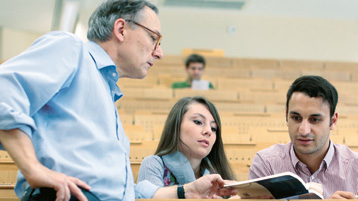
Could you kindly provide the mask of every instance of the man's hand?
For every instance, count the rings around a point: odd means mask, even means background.
[[[67,175],[53,171],[47,168],[41,164],[38,160],[30,138],[24,133],[19,129],[13,129],[11,130],[0,130],[0,141],[26,179],[30,186],[33,188],[47,187],[52,188],[57,192],[56,194],[57,198],[56,201],[66,201],[70,199],[71,193],[75,196],[81,201],[87,201],[87,199],[84,195],[79,187],[81,187],[84,189],[89,190],[90,188],[87,184],[80,180],[76,178],[67,176]]]
[[[83,189],[90,190],[90,186],[84,182],[76,178],[68,176],[64,174],[53,171],[39,164],[31,173],[26,176],[24,175],[31,187],[34,188],[46,187],[53,188],[56,192],[56,201],[65,201],[69,200],[72,194],[77,197],[78,200],[83,201],[87,201],[87,199],[84,195],[79,187],[82,187]]]
[[[356,199],[356,197],[353,193],[349,192],[341,191],[336,191],[335,193],[331,195],[328,199]]]
[[[202,198],[215,199],[219,199],[223,198],[220,196],[229,195],[236,195],[237,191],[236,189],[224,188],[225,189],[221,188],[223,187],[225,183],[224,181],[219,174],[213,174],[209,175],[206,175],[202,177],[191,183],[187,184],[184,185],[186,199],[198,199]]]

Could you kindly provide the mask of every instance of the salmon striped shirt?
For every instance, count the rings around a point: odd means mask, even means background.
[[[291,142],[287,144],[277,144],[256,153],[249,171],[249,179],[252,179],[267,176],[284,172],[289,171],[296,174],[306,182],[314,182],[322,184],[323,190],[323,195],[324,199],[329,198],[335,191],[346,191],[351,192],[356,195],[358,188],[358,154],[344,145],[330,143],[329,149],[321,163],[319,169],[313,173],[310,172],[307,166],[298,159],[294,151],[292,143]]]

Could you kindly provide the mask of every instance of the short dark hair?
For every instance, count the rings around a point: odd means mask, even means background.
[[[205,69],[206,62],[203,56],[202,56],[198,54],[192,54],[188,56],[185,63],[186,67],[187,67],[191,64],[189,63],[199,62],[197,63],[202,63]]]
[[[216,140],[213,146],[211,151],[207,157],[211,163],[211,165],[206,162],[206,160],[202,160],[201,166],[206,168],[212,173],[217,173],[221,175],[225,179],[235,179],[233,172],[228,162],[224,149],[222,138],[221,127],[221,123],[219,115],[214,105],[210,101],[203,97],[196,96],[194,97],[185,97],[181,99],[174,105],[169,114],[165,123],[161,138],[159,142],[158,146],[155,152],[156,155],[161,156],[169,154],[179,149],[180,141],[180,128],[183,118],[183,117],[188,110],[190,105],[193,103],[198,103],[206,106],[212,115],[217,125]]]
[[[287,94],[286,108],[288,111],[288,107],[289,101],[291,97],[294,92],[301,92],[311,97],[322,97],[325,102],[326,100],[329,104],[330,110],[330,116],[333,117],[338,101],[338,93],[336,89],[332,84],[322,77],[318,76],[310,75],[305,75],[307,76],[302,76],[298,78],[293,82],[288,91]]]
[[[141,11],[146,7],[148,7],[158,14],[158,10],[156,6],[144,0],[107,0],[100,5],[92,14],[89,20],[88,25],[88,29],[87,36],[88,40],[95,41],[99,41],[103,42],[109,40],[113,31],[114,23],[117,19],[122,18],[126,20],[137,21],[141,21]],[[129,26],[133,26],[131,23]]]

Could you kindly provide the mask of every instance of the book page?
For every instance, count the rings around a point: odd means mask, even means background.
[[[239,191],[238,195],[244,198],[248,197],[255,197],[269,194],[270,195],[277,199],[280,199],[292,196],[304,194],[308,193],[305,183],[296,175],[290,172],[282,173],[265,177],[255,179],[246,181],[238,182],[231,182],[224,186],[229,187],[235,188]],[[261,189],[266,189],[264,190]]]
[[[193,80],[192,83],[192,89],[195,90],[209,90],[209,81],[207,80]]]
[[[244,185],[239,188],[237,188],[238,190],[238,195],[242,198],[249,198],[266,197],[273,197],[271,193],[266,188],[261,185],[257,183],[251,183]]]

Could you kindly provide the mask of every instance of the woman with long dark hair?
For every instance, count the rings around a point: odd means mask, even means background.
[[[186,97],[179,100],[174,106],[170,112],[166,121],[158,147],[154,155],[146,157],[143,161],[141,165],[138,177],[138,181],[147,180],[160,187],[175,185],[182,185],[192,182],[204,175],[216,173],[221,175],[223,179],[230,180],[235,180],[234,175],[231,169],[225,154],[221,134],[221,123],[219,115],[215,107],[210,101],[203,97]]]

